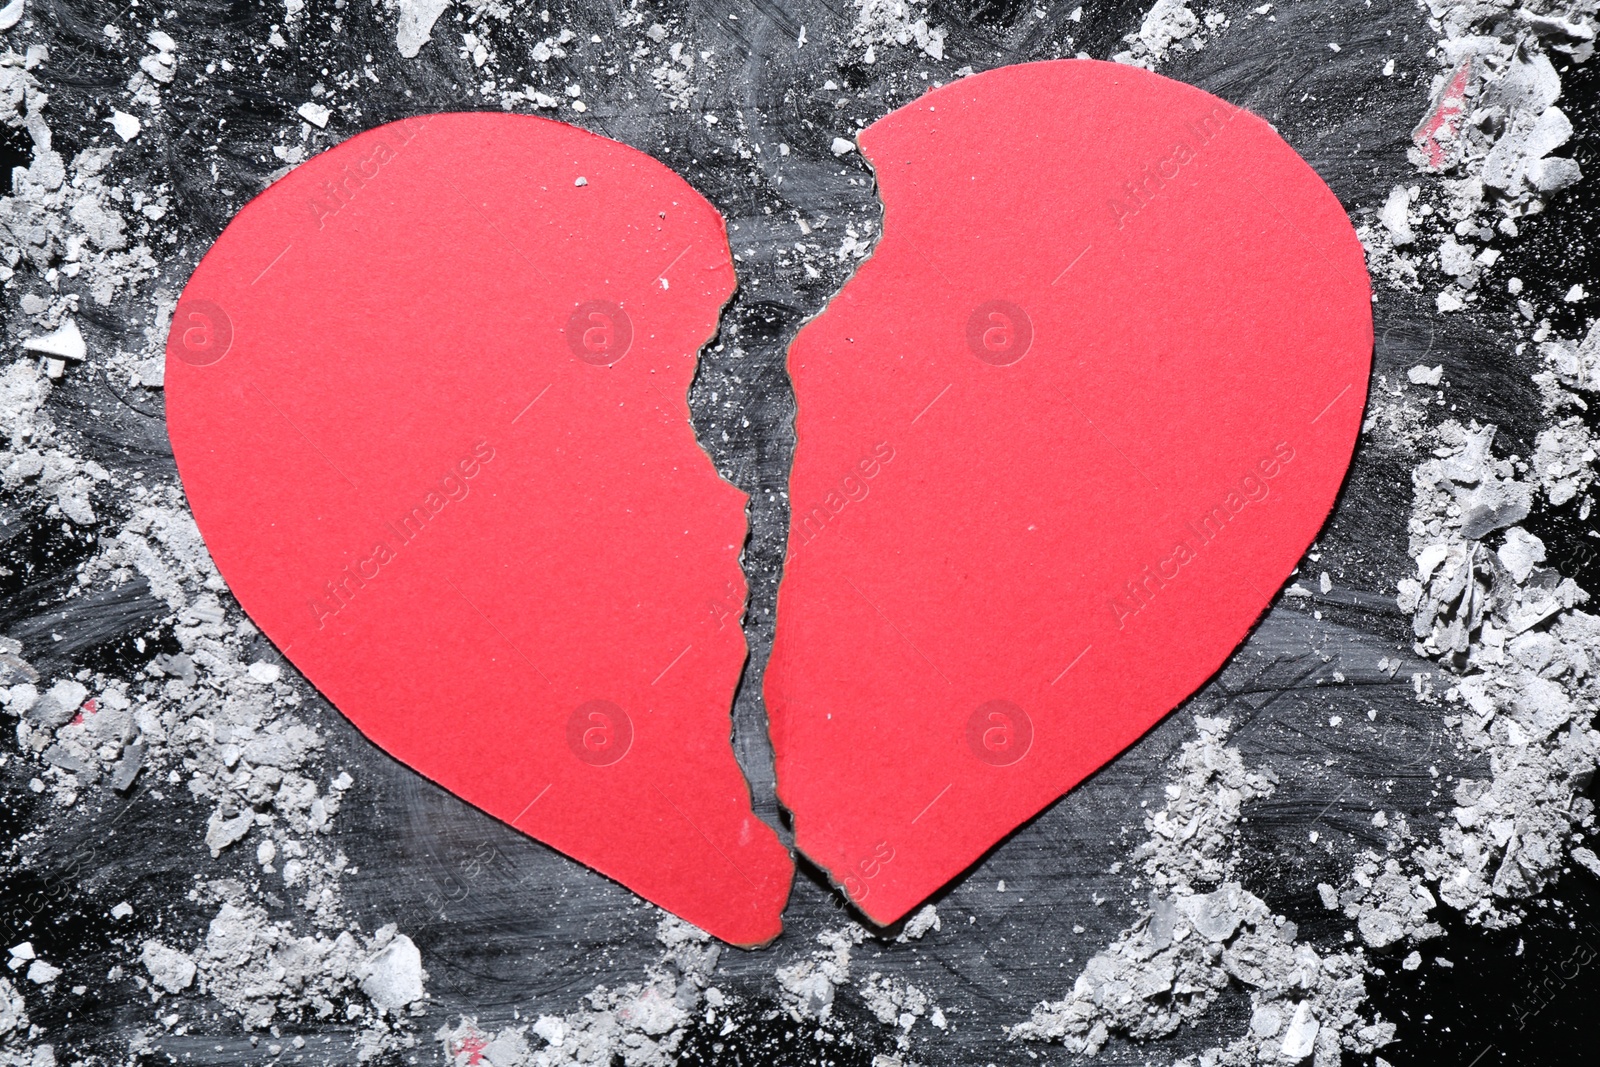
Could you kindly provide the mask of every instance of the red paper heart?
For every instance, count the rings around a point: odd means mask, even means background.
[[[694,438],[685,397],[700,349],[735,283],[723,222],[713,207],[667,168],[631,148],[562,124],[524,116],[447,113],[364,132],[297,168],[242,210],[203,260],[178,303],[169,340],[166,382],[169,432],[195,516],[221,572],[247,612],[298,668],[377,745],[457,795],[731,943],[758,944],[776,936],[793,868],[773,830],[756,818],[729,743],[731,702],[743,665],[745,496],[720,478]]]
[[[765,681],[782,801],[795,816],[796,843],[876,922],[894,921],[1142,734],[1218,669],[1271,600],[1324,522],[1345,474],[1360,423],[1372,348],[1370,293],[1361,248],[1339,203],[1311,169],[1261,119],[1191,87],[1122,65],[1062,60],[1004,68],[956,81],[887,116],[860,135],[886,205],[882,241],[846,287],[794,341],[789,360],[798,402],[789,555],[780,593],[777,638]]]

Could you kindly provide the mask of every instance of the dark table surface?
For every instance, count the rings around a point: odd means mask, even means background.
[[[1130,751],[1022,828],[935,899],[945,931],[916,943],[871,940],[856,950],[857,967],[911,980],[939,1002],[954,1026],[917,1032],[910,1056],[926,1064],[1064,1062],[1060,1049],[1004,1041],[999,1028],[1064,995],[1084,961],[1130,924],[1140,895],[1113,869],[1142,837],[1142,802],[1156,804],[1195,714],[1227,716],[1248,767],[1270,766],[1281,779],[1273,796],[1248,807],[1237,841],[1242,881],[1319,947],[1341,946],[1347,921],[1321,907],[1314,886],[1343,878],[1356,851],[1383,845],[1372,811],[1400,811],[1425,832],[1437,822],[1428,765],[1460,770],[1465,760],[1433,708],[1413,699],[1411,673],[1438,669],[1411,654],[1410,620],[1394,606],[1395,582],[1413,570],[1406,543],[1414,448],[1364,438],[1313,568],[1333,575],[1334,592],[1278,601],[1224,671]],[[1036,9],[1010,0],[935,0],[927,17],[949,30],[944,60],[884,47],[870,66],[846,42],[856,12],[844,1],[672,0],[644,11],[716,58],[697,64],[690,107],[670,111],[644,67],[599,77],[597,50],[626,47],[615,3],[552,5],[555,22],[581,35],[569,58],[540,65],[527,58],[534,9],[477,24],[508,67],[556,93],[568,76],[584,84],[589,111],[563,117],[654,154],[685,176],[727,216],[742,283],[690,393],[698,434],[719,468],[751,497],[749,663],[736,706],[736,748],[763,817],[781,828],[760,693],[786,531],[793,398],[783,366],[787,341],[845,280],[851,264],[832,262],[813,280],[774,252],[797,239],[796,212],[837,241],[845,223],[881,214],[864,164],[832,156],[831,139],[895,107],[957,71],[1082,52],[1108,58],[1144,14],[1136,1]],[[419,944],[429,975],[425,1033],[465,1012],[486,1028],[573,1009],[594,986],[636,980],[657,957],[656,912],[622,888],[490,819],[384,757],[326,704],[307,710],[328,739],[326,765],[352,768],[361,790],[339,815],[334,840],[359,870],[343,880],[346,911],[369,931],[392,921]],[[415,60],[395,54],[392,15],[376,5],[310,0],[300,32],[263,67],[247,58],[283,16],[279,3],[190,3],[163,20],[190,71],[232,55],[238,72],[165,88],[165,122],[118,155],[115,166],[159,174],[174,187],[177,241],[162,263],[167,283],[180,284],[206,246],[276,167],[268,148],[326,70],[375,68],[342,98],[357,105],[312,136],[317,146],[407,114],[482,107],[471,60],[455,48],[466,8],[448,10]],[[1199,51],[1172,56],[1160,70],[1265,115],[1353,211],[1378,207],[1392,186],[1418,180],[1404,153],[1437,69],[1425,13],[1406,0],[1304,0],[1255,18],[1241,2],[1222,7],[1234,23]],[[1373,1005],[1402,1026],[1391,1062],[1472,1062],[1491,1041],[1507,1062],[1573,1062],[1596,980],[1586,971],[1528,1028],[1518,1029],[1499,1007],[1515,984],[1536,981],[1600,900],[1582,872],[1555,887],[1563,909],[1537,909],[1519,932],[1490,934],[1455,921],[1428,953],[1452,957],[1455,969],[1405,972],[1379,954]],[[175,941],[200,936],[213,909],[188,901],[207,807],[140,797],[70,827],[97,839],[101,861],[31,933],[59,959],[126,963],[98,916],[125,897]],[[1498,423],[1506,450],[1528,455],[1539,420],[1531,357],[1512,357],[1501,306],[1443,319],[1428,295],[1377,287],[1375,373],[1396,379],[1421,361],[1444,363],[1458,415]],[[748,998],[745,1023],[712,1054],[708,1035],[690,1034],[689,1057],[719,1062],[865,1062],[895,1040],[846,989],[837,1008],[858,1035],[855,1047],[823,1046],[761,1013],[775,999],[774,969],[811,951],[813,936],[852,917],[817,872],[801,865],[781,941],[763,952],[724,952],[717,983]],[[74,0],[40,0],[29,11],[52,56],[39,72],[63,151],[91,136],[143,50],[101,33],[113,21],[138,42],[155,8]],[[114,605],[48,596],[70,570],[71,552],[53,544],[41,528],[7,533],[7,551],[27,556],[32,585],[6,602],[0,630],[67,634],[37,667],[117,663],[129,632],[160,624],[166,608],[145,591]],[[122,394],[102,377],[75,374],[58,385],[49,409],[102,466],[175,479],[156,391]],[[29,991],[31,1012],[63,1054],[117,1055],[120,1040],[150,1021],[150,1004],[131,996],[73,1005]],[[1593,203],[1574,193],[1508,248],[1530,285],[1573,274],[1574,232],[1594,233]],[[1104,1063],[1163,1061],[1227,1041],[1247,1024],[1248,1001],[1235,990],[1199,1025],[1152,1047],[1112,1043]],[[161,1043],[186,1063],[264,1061],[235,1022],[220,1017],[210,1032]],[[7,769],[0,834],[16,836],[42,815],[23,798],[27,774]],[[85,330],[114,343],[134,330],[115,309],[86,308]],[[1595,118],[1591,75],[1567,81],[1572,115]],[[330,1023],[301,1030],[340,1036],[318,1059],[350,1058],[346,1027]],[[1361,721],[1375,707],[1384,727],[1333,732],[1322,727],[1331,714]],[[793,150],[740,159],[734,137]],[[1374,665],[1390,655],[1405,661],[1393,677]],[[1577,157],[1600,174],[1589,139]]]

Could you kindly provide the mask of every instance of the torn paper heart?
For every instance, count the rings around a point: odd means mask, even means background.
[[[249,615],[305,675],[379,747],[474,805],[608,875],[707,931],[740,945],[774,938],[793,869],[787,850],[756,816],[730,745],[730,706],[747,652],[742,634],[744,495],[719,478],[691,429],[685,391],[735,280],[723,222],[713,207],[664,166],[627,146],[542,118],[489,114],[444,114],[391,124],[357,136],[294,170],[240,212],[199,266],[178,303],[167,347],[168,430],[195,516],[221,572]]]
[[[1134,68],[1090,61],[1059,61],[996,69],[940,88],[861,132],[858,146],[874,168],[886,209],[882,241],[849,284],[796,338],[789,356],[798,405],[789,552],[780,593],[776,644],[765,677],[781,800],[795,817],[796,843],[877,923],[897,920],[1016,827],[1116,755],[1203,683],[1238,645],[1318,533],[1340,488],[1360,423],[1372,352],[1370,293],[1361,247],[1336,197],[1264,121],[1206,93]]]

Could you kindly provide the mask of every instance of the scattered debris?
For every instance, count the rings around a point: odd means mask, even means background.
[[[138,117],[119,110],[113,109],[111,116],[107,120],[112,126],[115,133],[125,142],[131,141],[139,135],[142,129],[142,123]]]
[[[378,942],[382,943],[386,932],[391,939],[360,967],[360,986],[380,1011],[395,1013],[423,999],[425,974],[422,968],[420,952],[408,936],[394,933],[394,926],[379,931]]]
[[[389,946],[388,962],[373,969],[373,986],[391,1005],[402,992],[421,994],[422,970],[406,969],[408,940],[389,929],[366,943],[343,916],[338,884],[347,862],[323,842],[352,779],[341,772],[339,788],[319,783],[320,735],[294,714],[311,691],[250,651],[258,634],[237,608],[218,597],[223,587],[176,484],[142,483],[80,458],[72,442],[58,433],[45,405],[66,365],[87,362],[89,348],[73,313],[79,296],[56,298],[46,286],[21,285],[20,310],[46,329],[21,343],[32,359],[14,360],[0,375],[0,477],[12,501],[48,509],[75,526],[97,530],[96,548],[78,568],[76,589],[88,592],[138,583],[173,620],[171,631],[181,651],[156,655],[131,679],[83,670],[42,683],[22,644],[8,639],[0,651],[0,706],[12,718],[22,752],[39,761],[36,786],[64,813],[92,789],[127,793],[141,779],[155,796],[170,787],[214,808],[204,841],[216,856],[253,834],[282,858],[269,892],[290,893],[311,935],[265,919],[234,882],[215,892],[227,900],[196,949],[154,938],[132,947],[142,981],[165,996],[201,987],[252,1027],[304,1013],[329,1017],[337,1005],[347,1023],[363,1027],[368,1049],[403,1047],[415,1037],[358,987],[358,967]],[[132,196],[105,180],[112,149],[84,149],[68,164],[54,151],[28,58],[0,55],[0,75],[35,142],[31,165],[17,170],[12,195],[0,200],[0,237],[18,252],[17,265],[74,279],[98,305],[155,277],[149,227],[165,215],[164,194]],[[155,30],[138,79],[170,82],[178,61],[172,37]],[[34,984],[54,983],[61,972],[23,943],[11,952]],[[92,503],[95,494],[115,491],[117,523],[104,522]],[[159,313],[149,332],[155,351],[164,342],[165,320]],[[134,910],[123,901],[110,914],[126,920]]]
[[[24,339],[23,349],[60,360],[83,361],[87,355],[87,345],[75,321],[68,317],[60,328],[47,335]],[[52,378],[59,377],[62,369],[58,368],[49,374]]]
[[[62,973],[61,969],[41,959],[35,959],[30,963],[26,972],[26,977],[37,985],[47,985],[55,981]]]
[[[169,947],[160,941],[153,939],[145,943],[141,956],[141,960],[149,974],[152,983],[167,993],[179,993],[193,984],[197,971],[197,965],[191,956]]]
[[[1380,949],[1402,941],[1419,942],[1444,935],[1442,927],[1429,916],[1438,903],[1418,874],[1405,872],[1400,861],[1392,856],[1381,858],[1369,851],[1361,862],[1353,868],[1345,886],[1336,893],[1329,886],[1326,894],[1318,887],[1325,905],[1332,901],[1330,909],[1341,908],[1346,917],[1353,920],[1363,943],[1371,948]]]
[[[853,0],[858,12],[851,40],[853,44],[866,48],[862,58],[868,63],[876,62],[876,48],[880,46],[913,47],[934,60],[944,59],[944,42],[947,36],[946,29],[929,25],[924,11],[927,0]]]
[[[449,6],[450,0],[398,0],[397,6],[399,13],[396,42],[397,50],[402,57],[413,58],[420,52],[422,46],[430,40],[432,30],[437,20]]]
[[[1188,6],[1188,0],[1156,0],[1144,17],[1138,30],[1124,39],[1130,48],[1113,56],[1113,61],[1153,69],[1176,47],[1198,48],[1202,46],[1201,21]]]
[[[830,1018],[836,990],[850,982],[851,950],[867,938],[866,930],[856,923],[839,930],[822,931],[815,939],[825,947],[809,957],[777,970],[776,977],[784,1000],[793,1018],[826,1021]]]
[[[326,128],[332,113],[329,108],[314,101],[309,101],[300,105],[296,112],[306,121],[319,128]]]
[[[201,988],[237,1014],[246,1029],[264,1029],[283,1019],[330,1019],[337,1009],[342,1019],[363,1021],[368,1046],[412,1047],[416,1037],[406,1030],[405,1021],[382,1018],[403,1012],[423,1000],[425,975],[415,945],[390,924],[365,940],[345,929],[332,939],[322,934],[296,936],[286,923],[269,921],[264,908],[247,900],[235,883],[213,883],[211,890],[226,897],[208,927],[204,941],[193,957]],[[358,988],[370,999],[370,1009],[349,997]]]
[[[942,930],[942,924],[936,907],[930,904],[924,906],[907,919],[900,933],[895,939],[899,944],[922,939],[928,932]]]
[[[706,933],[665,914],[658,923],[656,936],[664,951],[656,964],[647,969],[644,980],[615,990],[599,987],[583,998],[587,1006],[563,1015],[541,1015],[530,1025],[508,1027],[493,1033],[483,1032],[474,1018],[462,1016],[454,1027],[441,1027],[436,1034],[451,1067],[488,1063],[496,1067],[562,1067],[619,1061],[627,1067],[671,1067],[687,1030],[699,1016],[712,1018],[728,1001],[720,991],[708,985],[721,951]],[[709,1006],[709,1017],[701,1014]]]
[[[1014,1039],[1058,1042],[1075,1055],[1096,1055],[1115,1034],[1143,1041],[1163,1037],[1206,1014],[1232,981],[1250,991],[1253,1012],[1249,1032],[1225,1048],[1206,1053],[1200,1061],[1208,1065],[1298,1061],[1318,1050],[1318,1061],[1336,1062],[1341,1051],[1365,1055],[1393,1040],[1394,1024],[1363,1018],[1365,961],[1360,952],[1323,955],[1298,940],[1298,929],[1234,880],[1233,839],[1244,803],[1270,795],[1276,783],[1270,771],[1248,772],[1238,749],[1225,746],[1228,720],[1196,717],[1198,739],[1185,743],[1178,759],[1178,779],[1166,787],[1167,804],[1144,819],[1147,838],[1133,854],[1151,888],[1142,918],[1113,944],[1089,960],[1066,999],[1037,1006],[1030,1020],[1008,1029]]]
[[[1456,809],[1441,831],[1439,843],[1421,850],[1420,859],[1442,900],[1474,920],[1496,927],[1517,921],[1517,905],[1538,893],[1560,871],[1567,841],[1575,830],[1593,826],[1593,806],[1584,789],[1600,757],[1600,734],[1579,707],[1592,707],[1600,692],[1590,651],[1600,643],[1600,618],[1581,610],[1590,596],[1573,582],[1545,564],[1545,544],[1517,524],[1527,516],[1541,487],[1526,481],[1514,462],[1492,456],[1493,427],[1464,427],[1450,419],[1439,427],[1435,456],[1418,468],[1411,529],[1419,576],[1400,582],[1399,606],[1412,615],[1418,650],[1463,675],[1445,694],[1448,719],[1472,749],[1486,755],[1491,776],[1487,781],[1462,780],[1455,786]],[[1585,439],[1568,447],[1582,447],[1592,459],[1571,458],[1570,469],[1591,471],[1593,454]],[[1567,497],[1567,487],[1558,481],[1545,490]],[[1543,470],[1567,466],[1546,455]],[[1560,447],[1546,438],[1547,452]]]
[[[0,977],[0,1067],[55,1067],[57,1062],[52,1044],[37,1040],[39,1028],[31,1024],[21,992],[6,977]]]

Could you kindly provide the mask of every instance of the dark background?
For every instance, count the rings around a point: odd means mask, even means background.
[[[1370,815],[1380,805],[1425,833],[1450,806],[1427,771],[1471,772],[1439,715],[1413,698],[1410,624],[1394,605],[1395,583],[1413,569],[1405,547],[1411,470],[1424,452],[1365,438],[1309,576],[1328,570],[1334,592],[1278,602],[1222,674],[1128,753],[1016,833],[936,899],[945,930],[914,944],[871,941],[855,951],[855,972],[901,976],[928,991],[953,1023],[944,1034],[919,1023],[911,1056],[924,1064],[1053,1063],[1072,1060],[1057,1047],[1006,1043],[999,1030],[1067,992],[1084,962],[1136,917],[1128,873],[1107,872],[1143,837],[1141,800],[1157,805],[1193,713],[1230,716],[1248,767],[1271,766],[1282,779],[1274,796],[1249,806],[1238,842],[1243,881],[1322,951],[1341,948],[1348,921],[1321,908],[1314,885],[1341,882],[1358,850],[1384,847]],[[472,28],[493,42],[501,69],[555,95],[569,78],[581,82],[590,111],[560,117],[636,146],[677,169],[727,216],[742,283],[690,394],[700,438],[720,469],[751,496],[749,664],[736,708],[736,745],[763,817],[779,826],[760,690],[786,529],[793,398],[784,369],[785,344],[849,276],[844,263],[811,280],[773,251],[800,238],[793,218],[828,219],[821,244],[836,246],[846,222],[880,215],[864,164],[832,157],[829,144],[956,72],[1080,52],[1106,59],[1141,21],[1144,3],[1084,3],[1081,23],[1068,20],[1072,6],[934,0],[926,17],[949,30],[944,61],[881,45],[874,66],[845,44],[856,15],[848,3],[700,0],[640,9],[716,62],[697,64],[691,108],[670,112],[642,66],[610,79],[593,71],[635,45],[643,29],[617,30],[617,4],[552,5],[548,28],[533,9]],[[310,2],[288,49],[253,58],[284,11],[277,3],[190,3],[168,14],[151,5],[31,0],[29,14],[52,56],[40,71],[57,148],[65,155],[111,137],[104,118],[134,71],[153,17],[178,41],[181,61],[161,118],[116,156],[115,173],[172,185],[166,282],[175,289],[228,220],[280,165],[269,149],[326,72],[372,66],[312,148],[409,114],[494,107],[470,90],[483,76],[456,48],[468,9],[448,10],[414,61],[395,54],[393,16],[365,3]],[[344,879],[346,911],[367,930],[393,921],[422,948],[432,1001],[422,1034],[464,1011],[488,1029],[572,1009],[595,985],[634,982],[657,956],[654,912],[631,894],[472,809],[385,758],[325,704],[306,710],[328,739],[327,765],[350,767],[359,784],[336,821],[336,843],[361,871]],[[1230,1],[1231,28],[1199,52],[1173,56],[1160,70],[1266,116],[1354,211],[1378,207],[1392,185],[1422,182],[1404,153],[1426,103],[1435,35],[1409,0],[1305,1],[1274,9],[1271,22]],[[1486,933],[1436,913],[1449,935],[1423,946],[1424,967],[1402,972],[1403,944],[1374,955],[1373,1006],[1401,1026],[1391,1063],[1560,1064],[1596,1058],[1586,1025],[1600,984],[1593,958],[1600,887],[1577,869],[1513,931]],[[210,861],[200,844],[207,810],[137,795],[77,814],[37,868],[0,870],[0,926],[31,938],[44,956],[94,975],[129,959],[102,917],[121,898],[136,906],[131,946],[156,932],[175,945],[200,938],[212,909],[185,901],[196,871],[249,870],[243,854]],[[1540,422],[1531,354],[1515,358],[1504,278],[1520,275],[1535,306],[1561,309],[1556,328],[1574,337],[1587,322],[1558,296],[1575,280],[1595,284],[1596,195],[1591,177],[1508,243],[1475,311],[1442,318],[1431,309],[1437,274],[1415,295],[1377,286],[1375,376],[1442,361],[1455,416],[1498,423],[1503,451],[1529,455]],[[24,503],[4,501],[0,631],[23,639],[61,632],[37,667],[135,671],[147,660],[131,642],[170,643],[165,606],[134,582],[114,597],[62,599],[93,536],[68,534]],[[845,989],[835,1010],[853,1023],[856,1045],[824,1044],[769,1014],[776,967],[810,951],[813,935],[850,917],[822,877],[802,864],[779,945],[765,952],[726,952],[717,984],[744,997],[739,1031],[689,1035],[688,1063],[868,1063],[895,1038]],[[157,390],[123,390],[104,375],[79,370],[56,386],[50,411],[104,467],[175,481]],[[28,986],[29,1009],[63,1059],[99,1052],[112,1060],[154,1011],[127,983],[77,998]],[[1105,1063],[1162,1061],[1226,1042],[1246,1027],[1249,998],[1236,990],[1202,1024],[1154,1047],[1112,1042]],[[235,1021],[223,1018],[160,1046],[190,1064],[264,1061]],[[1582,549],[1586,527],[1571,510],[1530,519],[1565,573],[1600,588],[1600,561]],[[1596,65],[1562,73],[1584,171],[1598,176]],[[47,815],[18,759],[0,771],[0,844],[36,827]],[[87,302],[79,320],[95,349],[139,347],[136,324]],[[305,1023],[311,1060],[352,1060],[347,1030]],[[568,58],[540,66],[527,56],[534,40],[564,25],[579,33]],[[737,129],[767,151],[741,160],[732,142]],[[54,904],[33,916],[16,902],[42,889]],[[1396,654],[1405,662],[1392,680],[1374,664]],[[203,75],[206,63],[226,57],[236,70]],[[97,511],[114,520],[123,504],[96,498]],[[1359,725],[1336,732],[1323,725],[1335,713]],[[4,172],[26,146],[12,137]]]

